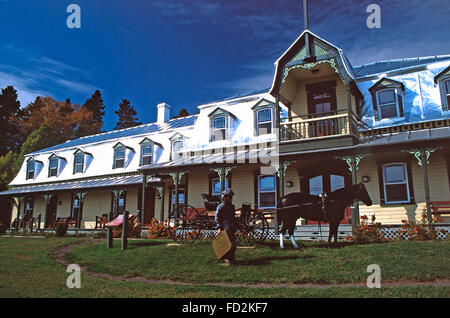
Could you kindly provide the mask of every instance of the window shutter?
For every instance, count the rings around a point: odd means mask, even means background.
[[[399,117],[404,117],[404,112],[403,103],[402,94],[398,92],[399,88],[398,90],[397,88],[398,105],[399,111]]]
[[[259,208],[258,199],[258,180],[259,170],[255,170],[253,171],[254,189],[254,205],[255,209],[257,209]]]
[[[409,162],[407,162],[406,165],[407,169],[408,181],[409,193],[410,199],[410,203],[414,203],[415,202],[413,186],[412,171],[411,167],[411,163]]]
[[[448,101],[447,100],[445,84],[445,79],[440,81],[439,82],[439,87],[441,98],[442,110],[444,111],[448,111],[449,109]]]
[[[372,99],[373,111],[375,120],[379,120],[380,119],[378,109],[378,104],[376,96],[376,92],[374,92],[370,95],[372,95]]]

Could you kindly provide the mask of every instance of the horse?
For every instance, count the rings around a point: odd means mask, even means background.
[[[331,247],[331,240],[334,235],[334,245],[337,245],[337,236],[339,224],[344,217],[346,207],[353,203],[355,199],[362,202],[368,206],[372,205],[372,201],[363,183],[359,183],[348,187],[337,190],[321,196],[311,195],[299,192],[289,194],[280,198],[279,203],[279,208],[277,212],[278,219],[282,227],[280,231],[280,247],[284,249],[283,240],[283,236],[287,230],[294,247],[299,248],[294,237],[294,228],[298,218],[303,218],[309,220],[329,222],[329,228],[328,247]]]

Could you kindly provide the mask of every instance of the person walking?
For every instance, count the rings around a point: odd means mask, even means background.
[[[232,244],[230,251],[225,254],[222,258],[227,265],[236,265],[235,253],[236,247],[236,242],[235,235],[237,228],[237,220],[235,214],[235,207],[232,203],[234,193],[229,187],[222,192],[221,201],[216,210],[215,222],[218,224],[218,233],[226,229],[230,240]]]

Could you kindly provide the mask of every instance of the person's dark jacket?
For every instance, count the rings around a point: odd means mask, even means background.
[[[218,205],[216,212],[215,220],[218,225],[220,230],[224,230],[225,229],[230,230],[234,230],[236,229],[236,225],[235,208],[233,204],[226,204],[223,202]]]

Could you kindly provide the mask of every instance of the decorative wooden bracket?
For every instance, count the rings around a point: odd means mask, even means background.
[[[411,154],[417,159],[419,167],[420,165],[421,167],[423,163],[422,161],[424,158],[422,158],[422,153],[425,155],[425,162],[428,166],[429,162],[429,158],[432,152],[443,148],[439,146],[439,147],[432,148],[416,149],[402,150],[403,152],[407,152]]]
[[[361,159],[365,157],[371,155],[368,153],[366,154],[360,154],[352,156],[337,156],[334,158],[344,160],[347,164],[349,168],[348,168],[351,173],[353,171],[351,161],[353,156],[355,158],[355,162],[356,170],[358,170],[358,166]]]

